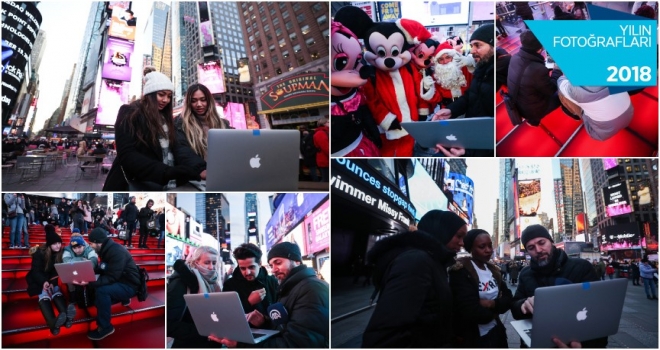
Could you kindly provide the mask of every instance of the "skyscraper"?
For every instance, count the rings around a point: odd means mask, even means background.
[[[244,241],[248,243],[252,243],[258,245],[263,243],[259,237],[258,220],[259,215],[258,208],[258,202],[256,193],[246,193],[245,198],[245,203],[246,231]]]
[[[499,160],[499,192],[498,213],[499,217],[497,221],[498,225],[499,239],[499,243],[508,242],[516,238],[510,234],[510,224],[515,218],[514,192],[513,185],[513,178],[515,167],[515,159],[507,158],[503,158]]]
[[[172,52],[170,10],[170,6],[160,1],[154,2],[144,30],[144,40],[149,43],[150,49],[144,53],[152,56],[152,65],[160,72],[172,79]]]
[[[564,225],[565,229],[564,234],[570,237],[574,237],[575,233],[575,228],[574,221],[577,214],[584,212],[584,207],[580,174],[578,159],[560,159],[559,163],[562,182],[564,209]]]
[[[553,179],[554,191],[555,203],[557,222],[557,229],[556,233],[559,235],[563,235],[566,231],[564,223],[564,201],[563,182],[561,178],[556,178],[558,179]],[[556,237],[559,238],[559,236]]]

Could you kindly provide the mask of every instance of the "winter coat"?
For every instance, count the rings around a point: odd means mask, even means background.
[[[513,279],[518,279],[521,267],[518,264],[514,263],[509,268],[510,278]]]
[[[328,168],[330,159],[329,140],[329,130],[328,126],[324,126],[318,127],[315,132],[313,137],[314,145],[318,148],[318,152],[316,154],[316,165],[321,168]]]
[[[277,278],[268,274],[267,270],[262,266],[259,270],[259,272],[255,280],[251,281],[246,280],[239,268],[234,269],[232,276],[224,283],[223,290],[224,292],[233,291],[237,292],[241,301],[245,313],[249,313],[256,309],[263,315],[267,315],[267,309],[269,305],[277,301],[277,295],[278,283]],[[249,296],[253,291],[266,288],[266,297],[259,303],[255,305],[251,305],[248,301]]]
[[[25,204],[24,199],[23,199],[12,193],[6,193],[4,196],[4,200],[7,205],[7,207],[9,211],[13,211],[15,210],[17,214],[24,214],[25,208]]]
[[[205,168],[205,164],[199,163],[193,165],[190,159],[185,159],[186,151],[182,146],[175,141],[170,147],[177,165],[187,165],[186,169],[174,167],[164,164],[161,145],[152,145],[148,146],[138,142],[136,136],[129,131],[128,116],[139,106],[136,102],[130,105],[122,105],[119,110],[115,124],[117,151],[117,155],[107,176],[104,186],[102,191],[124,191],[129,189],[126,178],[139,182],[149,182],[164,186],[172,179],[177,179],[182,183],[186,180],[201,180],[199,175]],[[138,124],[133,127],[144,130],[148,128],[145,119],[137,118]]]
[[[100,249],[99,256],[101,262],[95,271],[100,275],[96,281],[90,283],[89,285],[96,288],[112,284],[119,282],[128,285],[136,291],[140,284],[140,274],[137,266],[128,250],[108,237]]]
[[[639,268],[641,277],[647,279],[652,279],[654,278],[653,274],[658,270],[647,264],[641,263],[640,262]]]
[[[98,265],[98,256],[95,250],[89,245],[85,245],[82,255],[76,255],[71,246],[67,244],[67,246],[63,248],[64,250],[62,258],[62,262],[65,263],[80,261],[90,260],[92,263],[94,269],[96,269]]]
[[[615,272],[614,268],[610,265],[609,264],[606,268],[606,274],[609,275],[613,275]]]
[[[393,348],[434,348],[450,346],[453,339],[453,309],[452,294],[448,281],[447,266],[453,265],[455,253],[450,251],[434,237],[422,231],[416,231],[395,235],[377,242],[368,254],[367,260],[375,265],[373,277],[374,284],[380,294],[376,307],[363,335],[362,347]]]
[[[26,276],[26,278],[28,285],[27,291],[29,296],[34,296],[38,295],[42,292],[44,283],[47,281],[54,287],[58,285],[58,273],[54,267],[57,254],[52,253],[47,268],[45,268],[46,264],[44,249],[40,249],[43,247],[38,247],[32,255],[31,269]]]
[[[490,262],[485,265],[490,270],[498,284],[499,294],[495,302],[496,305],[494,309],[486,308],[480,305],[479,288],[479,276],[472,263],[470,257],[459,259],[449,270],[449,276],[450,284],[453,296],[456,325],[457,346],[462,347],[475,347],[475,341],[480,337],[479,324],[486,324],[495,319],[498,325],[502,325],[499,315],[507,312],[510,308],[513,295],[502,278],[502,275],[499,268]]]
[[[549,265],[543,269],[551,272],[545,273],[533,262],[521,271],[518,285],[511,308],[511,312],[514,319],[527,319],[532,318],[533,314],[523,314],[521,310],[522,305],[527,298],[534,296],[536,288],[565,284],[597,281],[600,280],[591,264],[587,260],[576,258],[570,258],[563,250],[553,247],[553,258]],[[582,347],[587,348],[596,347],[601,348],[605,348],[607,344],[607,337],[604,337],[582,342]]]
[[[319,279],[313,269],[308,267],[303,264],[293,268],[279,286],[277,302],[282,304],[288,315],[288,322],[275,328],[281,332],[257,345],[258,347],[275,348],[329,348],[329,287],[327,283]]]
[[[141,229],[143,228],[147,228],[147,223],[152,217],[154,213],[155,212],[146,206],[139,210],[138,218],[140,225]]]
[[[495,69],[494,64],[495,60],[493,56],[490,60],[482,65],[478,65],[474,72],[469,88],[465,91],[463,95],[447,107],[451,111],[452,119],[464,114],[466,118],[475,117],[494,117],[494,85]]]
[[[527,119],[530,124],[537,126],[545,115],[546,111],[553,96],[557,91],[557,80],[562,74],[560,70],[554,69],[551,77],[548,73],[548,70],[546,66],[544,57],[538,53],[521,47],[519,52],[512,56],[509,64],[507,84],[509,94],[514,100],[519,112],[523,118]]]
[[[176,133],[176,141],[180,146],[178,158],[178,163],[188,165],[194,167],[200,171],[200,172],[206,169],[207,165],[206,161],[193,150],[190,145],[183,129],[183,120],[181,115],[174,118],[174,125]],[[226,119],[220,118],[221,123],[223,124],[223,128],[230,129],[231,125]]]
[[[131,223],[135,222],[138,218],[138,209],[136,205],[134,203],[130,202],[125,207],[122,213],[122,217],[125,222],[129,222]]]
[[[195,275],[186,265],[184,260],[177,260],[174,264],[172,275],[169,278],[167,286],[167,336],[174,338],[173,348],[209,348],[220,347],[218,343],[211,342],[204,336],[200,336],[190,313],[186,305],[184,297],[185,294],[196,294],[200,291],[198,281]]]

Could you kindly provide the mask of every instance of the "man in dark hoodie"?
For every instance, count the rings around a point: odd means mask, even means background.
[[[278,281],[274,276],[269,275],[265,267],[261,266],[261,262],[262,252],[257,246],[251,243],[243,243],[233,251],[233,255],[238,264],[238,268],[234,269],[232,277],[227,280],[224,285],[224,292],[234,291],[238,293],[240,299],[245,313],[250,313],[257,309],[262,315],[266,315],[268,306],[277,300]]]
[[[256,345],[257,347],[276,348],[329,348],[329,289],[328,284],[317,277],[315,271],[303,264],[300,249],[296,244],[288,242],[281,242],[272,247],[268,254],[268,261],[274,275],[279,281],[278,299],[269,313],[273,324],[273,328],[281,332]],[[230,347],[237,347],[237,341],[209,336],[209,339]]]
[[[533,317],[534,305],[534,295],[537,288],[557,285],[597,281],[599,280],[594,268],[587,260],[576,258],[569,258],[563,250],[557,249],[547,229],[540,225],[532,225],[524,229],[521,235],[521,242],[531,258],[531,263],[520,272],[519,283],[511,305],[512,316],[516,319],[529,319]],[[608,342],[607,337],[581,342],[571,342],[570,347],[597,348],[605,348]],[[560,339],[554,338],[553,340],[558,347],[567,347]]]
[[[129,203],[127,204],[122,212],[121,217],[124,221],[126,225],[126,230],[127,238],[124,242],[124,246],[129,248],[133,248],[132,241],[132,235],[136,228],[136,223],[138,216],[139,211],[136,205],[136,197],[132,195],[129,199]]]
[[[367,255],[368,262],[376,266],[373,277],[376,288],[380,295],[375,309],[363,335],[362,347],[389,348],[432,348],[451,347],[453,338],[452,324],[454,320],[452,310],[452,294],[448,282],[447,267],[453,265],[455,256],[463,245],[463,238],[467,232],[467,225],[458,215],[448,211],[432,210],[424,215],[417,226],[418,230],[395,235],[377,242]]]

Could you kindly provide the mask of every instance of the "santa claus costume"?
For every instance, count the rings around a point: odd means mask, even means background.
[[[457,51],[453,48],[449,42],[444,42],[437,47],[434,57],[435,62],[433,75],[440,98],[440,103],[445,107],[461,96],[467,90],[472,79],[472,75],[467,66],[461,66],[453,60],[447,63],[443,64],[439,62],[440,58],[445,54],[449,55],[450,57],[454,58],[458,55]]]

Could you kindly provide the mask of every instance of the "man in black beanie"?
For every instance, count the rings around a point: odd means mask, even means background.
[[[267,259],[273,274],[279,281],[278,298],[277,302],[268,307],[268,315],[272,322],[273,328],[281,332],[259,343],[259,347],[270,348],[329,348],[329,287],[327,283],[319,279],[313,269],[302,264],[302,256],[299,248],[295,243],[283,242],[274,245],[268,253]],[[228,339],[209,336],[209,339],[230,347],[236,347],[238,342]],[[255,320],[252,315],[248,321],[259,328],[260,324],[255,324]],[[259,312],[254,309],[253,314]]]
[[[88,332],[88,338],[92,340],[100,340],[112,334],[115,330],[111,323],[111,305],[120,302],[127,306],[131,298],[135,296],[140,283],[139,270],[130,253],[123,247],[107,236],[107,232],[101,228],[95,228],[88,236],[89,244],[97,253],[101,261],[95,271],[99,276],[97,280],[88,284],[95,289],[95,305],[97,309],[97,317],[96,321],[98,326],[96,330]],[[76,283],[85,286],[86,282]]]
[[[534,307],[534,296],[536,288],[559,285],[597,281],[601,280],[595,271],[594,267],[588,261],[578,258],[569,258],[564,251],[555,247],[554,242],[547,229],[540,225],[531,225],[524,229],[521,235],[521,242],[531,258],[531,263],[520,272],[519,285],[514,296],[511,309],[512,314],[515,319],[529,319],[533,317]],[[589,348],[605,348],[608,342],[607,337],[582,342],[580,347]],[[567,347],[558,339],[554,338],[555,343],[560,347]],[[570,347],[576,347],[580,343],[572,342]],[[525,343],[521,339],[521,344]]]

